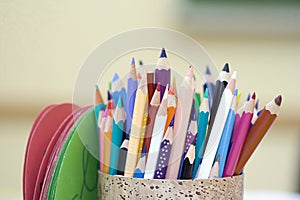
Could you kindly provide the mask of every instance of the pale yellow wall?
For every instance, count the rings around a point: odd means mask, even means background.
[[[28,133],[35,117],[44,105],[64,101],[71,101],[73,85],[80,66],[91,50],[106,39],[115,34],[138,27],[154,26],[171,28],[185,32],[195,39],[205,47],[219,68],[226,62],[230,62],[233,68],[238,71],[238,87],[242,90],[244,95],[253,90],[257,91],[262,105],[279,93],[283,94],[283,105],[281,115],[276,125],[272,129],[247,168],[246,189],[269,189],[291,191],[297,190],[297,180],[299,168],[299,111],[298,100],[300,96],[298,89],[300,82],[298,76],[300,72],[300,37],[296,35],[282,34],[270,37],[266,34],[233,34],[211,33],[211,29],[203,27],[203,31],[196,32],[189,29],[180,20],[181,16],[180,9],[181,3],[168,1],[141,1],[135,0],[130,4],[124,1],[93,1],[89,2],[67,1],[18,1],[1,0],[0,5],[0,162],[0,195],[12,195],[21,196],[21,176],[24,151]],[[300,15],[294,15],[298,19]]]

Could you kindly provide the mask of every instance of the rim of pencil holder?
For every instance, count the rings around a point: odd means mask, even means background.
[[[244,187],[244,174],[230,177],[205,179],[183,180],[161,179],[148,179],[134,178],[122,176],[114,176],[102,173],[103,172],[98,171],[99,178],[98,179],[98,196],[99,200],[104,199],[127,199],[131,198],[138,199],[189,199],[193,198],[198,199],[243,199]]]

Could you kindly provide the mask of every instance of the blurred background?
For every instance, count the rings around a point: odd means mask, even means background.
[[[246,168],[245,187],[246,193],[250,196],[255,192],[266,191],[272,194],[292,193],[300,192],[300,130],[299,105],[300,93],[298,88],[300,84],[300,5],[297,0],[277,1],[268,0],[260,1],[239,1],[231,0],[226,3],[220,0],[203,1],[199,0],[174,1],[168,0],[162,2],[157,0],[147,1],[132,0],[130,4],[126,1],[74,1],[66,0],[62,1],[14,0],[0,0],[0,198],[21,198],[23,160],[27,139],[34,120],[42,108],[51,103],[68,102],[72,101],[72,93],[75,80],[81,65],[91,51],[98,45],[115,34],[140,27],[163,27],[180,31],[192,37],[205,48],[218,68],[222,68],[224,62],[229,62],[232,69],[238,70],[238,86],[243,92],[242,99],[253,90],[257,91],[261,107],[279,93],[283,94],[283,104],[280,116],[265,138]],[[127,62],[122,66],[128,66]]]

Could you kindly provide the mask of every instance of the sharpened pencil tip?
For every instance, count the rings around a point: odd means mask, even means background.
[[[238,89],[235,89],[234,94],[234,96],[237,96],[238,94]]]
[[[250,93],[249,93],[246,100],[249,101],[250,99],[250,95],[251,97]]]
[[[169,126],[173,127],[171,126],[174,126],[174,117],[173,117],[169,125]]]
[[[209,67],[210,66],[206,66],[206,69],[205,74],[210,75],[211,75],[211,73]]]
[[[168,94],[173,95],[175,94],[174,89],[174,87],[172,86],[170,86]]]
[[[275,101],[276,105],[280,106],[282,101],[282,97],[283,96],[279,95],[275,98]]]
[[[209,94],[208,93],[208,88],[206,88],[204,94],[204,98],[208,98]]]
[[[123,104],[121,96],[120,96],[118,100],[117,106],[118,108],[122,108]]]
[[[160,55],[160,58],[167,58],[166,52],[164,48],[163,47]]]
[[[139,60],[139,65],[141,65],[142,67],[143,63],[142,60]]]
[[[112,80],[112,82],[114,82],[118,80],[119,78],[119,77],[118,73],[114,73]]]
[[[251,98],[255,100],[256,97],[256,93],[254,91],[251,97]]]
[[[110,91],[107,91],[107,97],[108,101],[112,99],[112,95]]]
[[[132,57],[131,64],[131,65],[135,65],[135,61],[134,57]]]
[[[187,74],[190,78],[194,78],[193,66],[192,68],[192,66],[189,66],[188,74]]]
[[[98,84],[95,84],[95,88],[98,89],[99,89],[99,88]]]
[[[227,63],[226,62],[222,70],[223,71],[225,71],[229,73],[229,64]]]

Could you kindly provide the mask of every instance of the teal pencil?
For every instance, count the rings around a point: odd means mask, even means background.
[[[205,91],[203,101],[202,101],[199,109],[198,126],[198,134],[196,144],[195,155],[195,159],[192,176],[194,178],[196,175],[199,165],[201,164],[204,151],[204,143],[206,136],[207,127],[209,115],[209,104],[208,100],[209,94],[208,95],[208,90],[206,87]]]
[[[117,170],[119,157],[119,150],[122,140],[124,128],[125,118],[125,113],[122,100],[122,97],[120,96],[117,104],[113,119],[112,136],[111,150],[110,157],[110,165],[109,174],[111,175],[115,175],[117,174]]]

